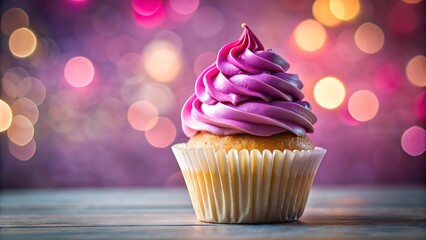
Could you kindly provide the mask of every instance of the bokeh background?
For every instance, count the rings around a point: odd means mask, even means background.
[[[353,184],[424,184],[426,179],[425,138],[426,105],[425,14],[425,0],[358,1],[354,0],[207,1],[203,0],[60,0],[42,1],[6,0],[1,2],[1,62],[0,131],[1,159],[0,178],[2,188],[106,186],[170,186],[183,185],[182,175],[170,149],[172,144],[187,140],[180,127],[180,108],[194,90],[194,83],[199,73],[215,60],[216,53],[224,44],[238,39],[242,31],[240,25],[246,22],[267,48],[271,48],[291,63],[289,72],[298,74],[305,86],[303,91],[319,119],[311,138],[319,146],[329,149],[316,178],[316,185]]]

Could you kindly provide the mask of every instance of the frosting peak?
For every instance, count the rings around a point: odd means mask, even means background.
[[[305,97],[301,91],[303,85],[296,74],[290,74],[286,72],[290,66],[288,62],[271,50],[265,50],[261,42],[247,26],[243,24],[243,33],[238,40],[227,44],[220,49],[215,63],[206,68],[197,79],[195,86],[195,92],[186,102],[182,110],[182,125],[184,133],[189,137],[193,136],[199,131],[207,131],[217,135],[225,135],[245,133],[260,136],[268,136],[282,132],[289,131],[300,137],[308,132],[313,132],[313,125],[317,120],[315,115],[311,112],[309,103],[301,100]]]
[[[239,39],[224,46],[222,48],[219,52],[217,60],[217,68],[225,75],[230,76],[242,73],[251,73],[249,74],[260,73],[266,71],[287,71],[290,65],[286,61],[271,50],[265,51],[263,45],[250,29],[243,23],[243,33]]]

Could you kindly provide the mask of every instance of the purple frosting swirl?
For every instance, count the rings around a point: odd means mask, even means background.
[[[291,132],[298,136],[302,136],[309,132],[313,132],[313,125],[317,120],[315,115],[311,112],[309,103],[301,100],[305,97],[301,91],[303,85],[296,74],[290,74],[286,72],[290,67],[289,63],[271,50],[265,50],[260,41],[248,27],[243,25],[244,30],[239,40],[229,43],[220,49],[216,62],[204,70],[197,79],[195,86],[195,93],[191,95],[184,105],[181,114],[183,131],[189,138],[200,131],[206,131],[216,135],[247,134],[262,136],[269,136],[287,131]]]

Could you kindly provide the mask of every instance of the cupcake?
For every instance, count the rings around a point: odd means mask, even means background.
[[[313,125],[317,120],[308,102],[303,101],[304,96],[301,91],[303,85],[296,74],[287,73],[290,64],[272,50],[265,50],[261,42],[247,26],[243,24],[243,33],[239,39],[222,47],[219,52],[216,61],[202,72],[195,83],[195,91],[184,104],[181,115],[183,132],[191,139],[186,143],[175,144],[172,148],[182,172],[196,216],[200,221],[216,223],[267,223],[296,221],[303,214],[314,177],[326,150],[315,146],[305,134],[314,132]]]

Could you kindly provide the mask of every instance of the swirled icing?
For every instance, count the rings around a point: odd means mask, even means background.
[[[271,50],[265,50],[261,42],[247,26],[243,23],[243,33],[239,39],[222,47],[218,53],[217,60],[200,74],[195,85],[195,91],[184,104],[181,115],[183,132],[190,137],[201,131],[206,131],[216,135],[249,134],[260,136],[269,136],[287,131],[291,132],[297,136],[301,136],[314,131],[313,126],[317,119],[310,109],[310,104],[303,100],[304,96],[301,91],[303,85],[296,74],[286,73],[290,66],[288,62]]]

